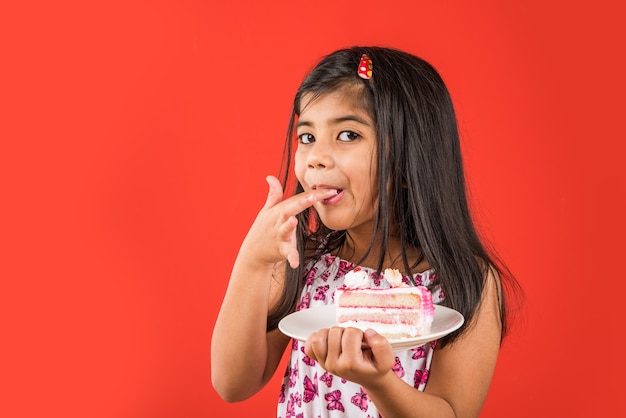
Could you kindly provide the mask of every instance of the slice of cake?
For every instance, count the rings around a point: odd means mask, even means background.
[[[343,287],[336,289],[334,298],[338,325],[345,327],[354,327],[364,330],[370,328],[389,338],[415,337],[429,333],[434,316],[431,292],[425,286],[418,286],[412,287],[402,282],[402,275],[396,269],[386,269],[383,274],[391,288],[385,289],[371,288],[371,281],[366,272],[358,267],[346,274]]]

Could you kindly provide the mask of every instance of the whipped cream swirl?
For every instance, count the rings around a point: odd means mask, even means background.
[[[395,288],[398,287],[403,287],[407,285],[403,281],[402,274],[396,269],[388,268],[384,270],[383,275],[384,277],[390,285],[390,286]]]
[[[356,269],[349,271],[351,272],[346,273],[344,280],[344,286],[349,289],[364,289],[370,287],[370,279],[367,273],[359,267],[354,268]]]

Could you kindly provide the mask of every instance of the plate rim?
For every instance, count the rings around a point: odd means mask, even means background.
[[[434,304],[436,320],[438,310],[441,314],[452,315],[452,324],[448,327],[437,332],[431,333],[421,336],[409,338],[395,339],[390,339],[389,342],[394,350],[407,349],[423,345],[443,337],[457,330],[464,324],[465,320],[461,313],[451,308],[445,306]],[[317,306],[294,312],[286,316],[279,321],[278,328],[280,332],[289,337],[304,342],[306,338],[300,334],[289,329],[290,328],[285,325],[302,315],[310,316],[313,311],[329,311],[337,309],[335,304],[324,304],[326,305]],[[330,327],[338,324],[328,324]],[[323,325],[320,329],[324,328]]]

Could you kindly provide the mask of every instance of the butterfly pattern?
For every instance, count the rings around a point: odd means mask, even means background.
[[[395,358],[395,363],[392,369],[397,376],[401,378],[404,377],[405,373],[399,357],[397,355]]]
[[[305,354],[304,350],[304,346],[301,346],[300,350],[302,351],[302,361],[308,366],[315,366],[315,361]]]
[[[380,418],[379,412],[363,388],[359,385],[328,373],[304,352],[304,343],[293,339],[289,360],[280,389],[278,399],[277,418],[332,418],[350,416]],[[306,309],[333,303],[335,290],[342,286],[345,274],[357,265],[328,254],[305,266],[303,278],[305,284],[296,310]],[[396,352],[396,356],[393,372],[411,386],[423,391],[427,384],[430,365],[436,341],[409,350]],[[413,276],[414,282],[428,287],[433,294],[433,303],[441,303],[443,296],[434,271],[430,270]],[[382,288],[390,287],[386,280],[373,269],[363,267],[372,279],[373,285]],[[410,284],[410,279],[406,276],[403,281]]]
[[[412,357],[412,359],[417,360],[418,360],[425,357],[426,355],[426,351],[425,346],[418,346],[420,347],[412,348],[411,351],[413,352]]]
[[[304,393],[302,399],[305,403],[311,402],[318,394],[318,380],[316,374],[313,381],[307,376],[305,376],[303,384],[304,384]]]
[[[356,406],[362,411],[365,412],[368,410],[369,398],[368,396],[363,389],[364,388],[360,388],[360,392],[351,397],[351,403]]]
[[[329,411],[336,410],[343,412],[345,411],[344,407],[341,401],[341,390],[336,390],[329,393],[325,394],[324,399],[328,402],[326,407]]]
[[[308,309],[310,304],[310,296],[308,293],[305,297],[302,298],[300,302],[297,306],[296,310],[299,311],[303,309]]]
[[[323,372],[325,373],[319,378],[330,388],[332,386],[333,376],[333,375],[327,372]]]
[[[320,286],[316,288],[315,293],[314,300],[319,300],[324,301],[326,300],[326,296],[329,288],[329,285],[323,285],[325,286]]]
[[[417,370],[415,371],[414,380],[414,387],[418,388],[423,385],[425,385],[428,379],[428,370]]]
[[[288,367],[288,387],[293,389],[296,385],[298,381],[299,371],[299,367],[297,362],[290,367]]]

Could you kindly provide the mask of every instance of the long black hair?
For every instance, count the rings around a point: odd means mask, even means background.
[[[492,269],[502,280],[515,280],[493,252],[488,252],[475,229],[469,210],[456,116],[450,95],[440,75],[428,62],[406,52],[384,47],[355,47],[337,51],[323,58],[303,81],[296,94],[287,134],[283,164],[283,186],[294,187],[297,194],[304,189],[292,176],[291,171],[296,122],[301,110],[301,99],[306,93],[318,97],[324,94],[345,89],[360,95],[359,99],[374,120],[377,136],[378,203],[373,236],[368,252],[378,251],[378,270],[382,269],[385,250],[391,232],[399,234],[403,267],[408,274],[423,258],[435,270],[445,296],[443,304],[462,313],[466,319],[464,327],[441,343],[449,343],[465,330],[481,301],[488,269]],[[268,317],[268,330],[274,329],[281,318],[294,310],[303,287],[303,267],[307,261],[338,249],[349,239],[346,232],[331,230],[324,226],[313,208],[298,214],[297,242],[301,260],[298,269],[286,268],[286,277],[281,302]],[[361,79],[356,72],[362,54],[367,54],[373,61],[373,75],[371,79]],[[503,292],[499,291],[502,328],[504,337],[507,323]],[[411,264],[408,254],[410,249],[421,249],[421,259]],[[373,247],[377,237],[382,245]]]

